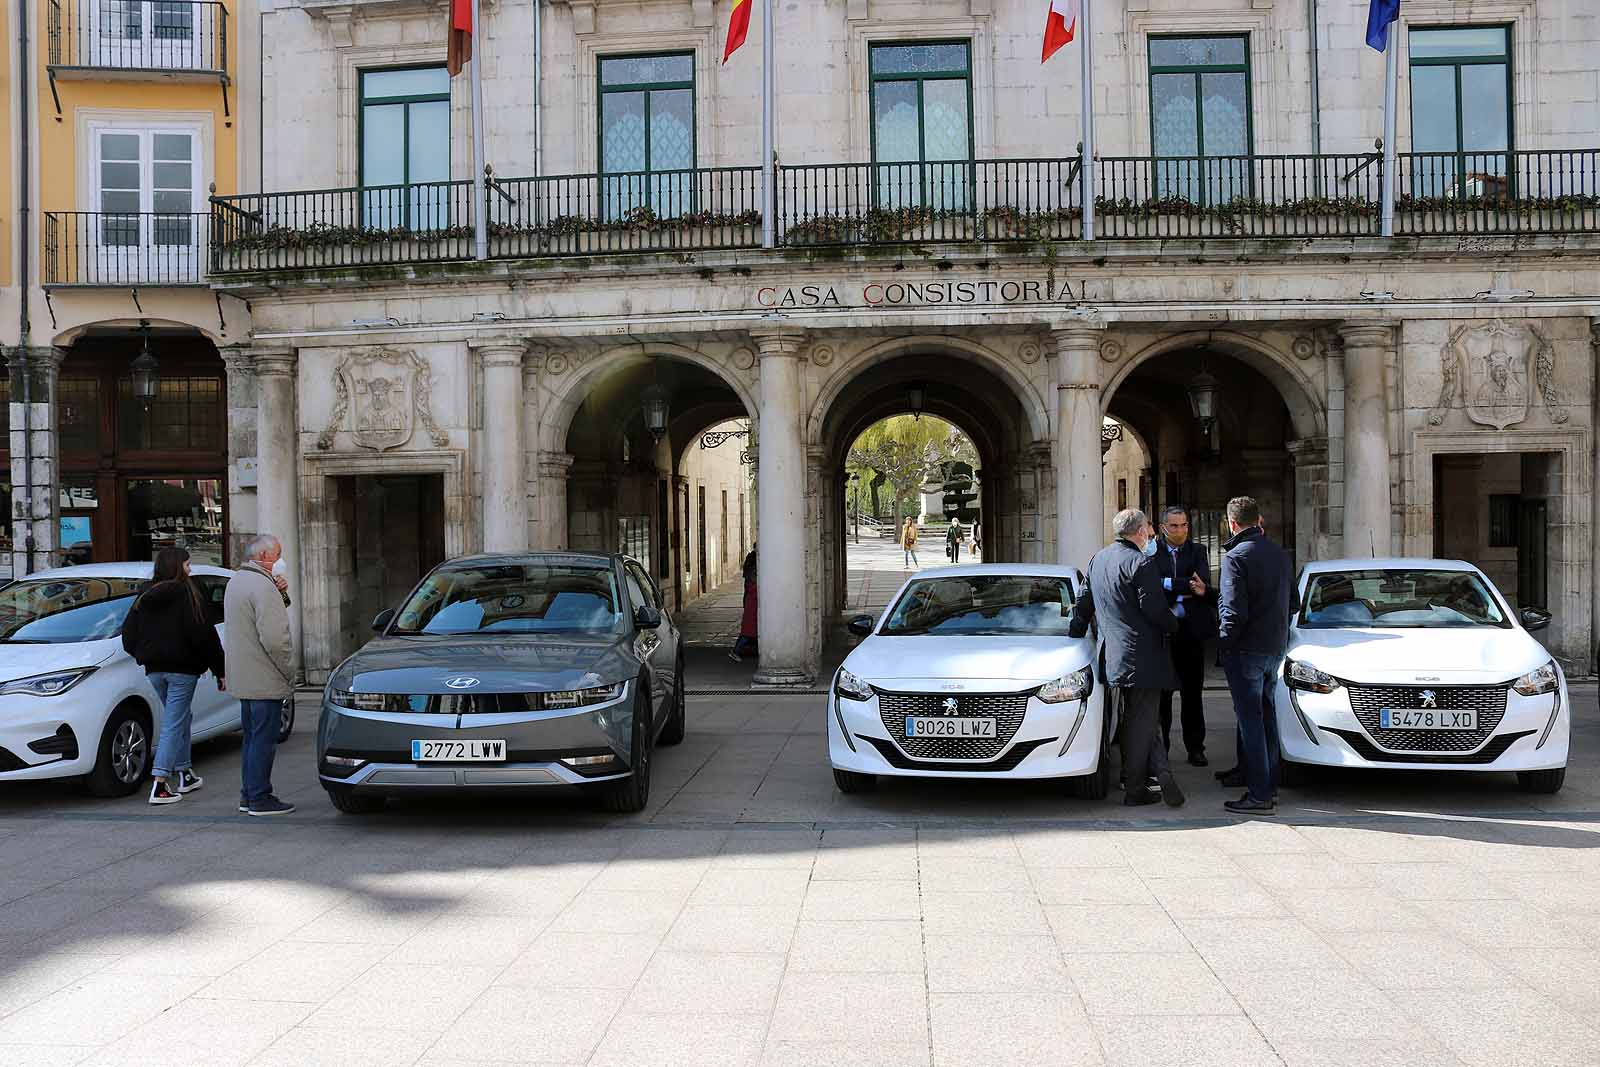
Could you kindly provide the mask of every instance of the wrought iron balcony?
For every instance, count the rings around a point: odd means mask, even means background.
[[[205,284],[209,233],[212,216],[200,213],[146,213],[46,212],[42,263],[45,285],[53,287],[87,286],[169,286]]]
[[[963,244],[1025,245],[1080,240],[1083,183],[1079,158],[785,166],[777,168],[772,208],[780,248]],[[1384,162],[1378,154],[1095,159],[1097,239],[1108,241],[1358,238],[1379,237]],[[763,214],[759,167],[492,180],[483,205],[492,259],[528,259],[605,254],[759,249]],[[474,200],[470,181],[212,197],[211,272],[226,274],[465,260],[473,255]],[[1600,150],[1402,154],[1396,169],[1396,237],[1541,234],[1600,234]]]
[[[222,3],[211,0],[49,0],[47,21],[48,63],[52,78],[88,72],[122,72],[132,74],[199,74],[227,78],[228,12]]]

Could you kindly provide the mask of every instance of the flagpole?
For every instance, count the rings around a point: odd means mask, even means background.
[[[1093,62],[1090,8],[1093,0],[1083,0],[1079,16],[1081,20],[1080,24],[1082,136],[1080,175],[1082,194],[1082,241],[1095,240],[1095,223],[1096,174],[1094,167],[1094,127]]]
[[[775,131],[774,98],[775,75],[773,7],[772,0],[762,0],[763,44],[762,122],[762,225],[763,247],[770,249],[776,246],[774,137]]]
[[[485,164],[481,68],[483,39],[480,33],[480,0],[471,0],[471,34],[473,55],[469,63],[470,73],[473,161],[473,189],[474,205],[472,215],[474,223],[475,258],[481,262],[488,259],[486,220],[487,204],[485,185]]]
[[[1381,218],[1381,236],[1393,237],[1397,176],[1396,113],[1398,68],[1399,23],[1397,19],[1389,24],[1385,51],[1386,71],[1383,149],[1384,153]]]

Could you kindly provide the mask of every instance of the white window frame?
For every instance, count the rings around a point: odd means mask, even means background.
[[[199,122],[90,121],[84,124],[85,157],[82,200],[94,214],[82,232],[87,239],[83,269],[92,272],[92,280],[102,283],[157,284],[165,282],[195,281],[204,274],[207,230],[201,207],[210,171],[210,140],[207,126]],[[140,136],[139,233],[137,244],[127,246],[103,244],[100,238],[106,215],[102,206],[101,163],[102,138],[107,134]],[[191,145],[191,180],[188,212],[193,240],[187,244],[155,245],[155,225],[153,168],[154,139],[158,134],[189,137]]]
[[[208,11],[202,4],[179,0],[84,0],[88,18],[86,59],[91,66],[105,68],[168,70],[206,69],[211,64],[202,61],[201,46],[203,23]],[[156,6],[163,1],[187,7],[189,11],[189,33],[183,37],[156,37]],[[126,32],[128,10],[135,5],[139,11],[139,34],[131,35]]]

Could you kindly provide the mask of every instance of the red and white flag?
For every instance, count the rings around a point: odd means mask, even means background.
[[[457,76],[472,57],[472,0],[450,0],[447,28],[447,70],[450,77]]]
[[[1041,63],[1047,61],[1058,50],[1075,39],[1081,0],[1050,0],[1044,36]]]

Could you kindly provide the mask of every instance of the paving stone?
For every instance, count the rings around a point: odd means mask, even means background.
[[[812,881],[807,888],[802,909],[802,918],[814,921],[844,921],[921,920],[921,897],[917,881],[856,880],[835,882]]]
[[[662,936],[653,934],[606,934],[545,931],[494,979],[494,985],[539,988],[579,988],[626,991],[632,988],[661,944]]]
[[[1098,1038],[1077,998],[1069,994],[1027,994],[982,992],[934,993],[929,998],[934,1063],[939,1065],[1004,1064],[1032,1065],[1043,1064],[1095,1067],[1105,1062]]]
[[[885,973],[859,974],[788,974],[784,977],[769,1031],[769,1041],[798,1042],[854,1041],[859,1049],[876,1048],[879,1044],[912,1043],[926,1047],[928,1039],[927,995],[922,975]]]
[[[1066,970],[1050,936],[1023,936],[946,934],[930,934],[926,936],[927,987],[933,993],[982,992],[1059,993],[1071,990]]]
[[[788,969],[792,972],[852,973],[899,972],[922,974],[926,968],[921,924],[915,921],[819,922],[806,920],[797,925],[788,960]]]
[[[628,1011],[646,1014],[660,1014],[692,1009],[699,1012],[745,1014],[771,1012],[786,962],[782,955],[751,955],[688,953],[662,950],[652,958],[624,1006]]]
[[[1232,1015],[1241,1013],[1238,1004],[1197,954],[1099,954],[1095,955],[1067,955],[1066,960],[1073,984],[1090,1015]]]
[[[664,1014],[619,1013],[611,1022],[590,1062],[596,1066],[637,1067],[644,1065],[680,1067],[688,1057],[699,1063],[725,1065],[753,1064],[759,1061],[768,1021],[768,1014],[710,1014],[683,1011]]]
[[[330,1029],[345,1025],[361,1029],[392,1027],[400,1030],[441,1028],[451,1022],[486,989],[497,973],[494,968],[481,968],[380,963],[366,970],[327,1001],[305,1021],[308,1027]]]
[[[532,1058],[548,1063],[586,1063],[602,1039],[618,1005],[612,999],[593,996],[589,991],[552,989],[545,990],[496,987],[483,993],[455,1019],[429,1051],[469,1061]]]
[[[1105,1050],[1107,1067],[1147,1067],[1152,1064],[1174,1067],[1277,1067],[1281,1062],[1265,1040],[1246,1018],[1214,1015],[1147,1017],[1095,1017],[1093,1025]]]
[[[1065,953],[1187,952],[1190,945],[1163,908],[1153,905],[1074,905],[1046,907],[1045,911],[1054,937]]]

